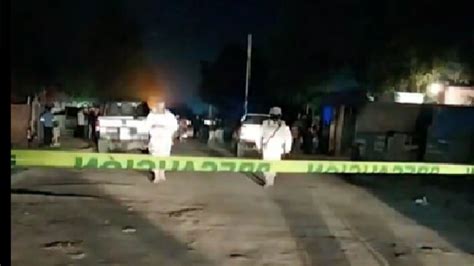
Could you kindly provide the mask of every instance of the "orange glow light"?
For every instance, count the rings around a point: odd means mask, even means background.
[[[151,67],[146,67],[132,71],[131,71],[129,87],[130,89],[130,94],[133,94],[134,97],[138,98],[143,101],[148,103],[149,105],[153,102],[156,103],[159,101],[164,99],[164,83],[161,78],[159,74],[156,70]]]

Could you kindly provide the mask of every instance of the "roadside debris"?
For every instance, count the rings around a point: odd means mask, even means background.
[[[125,226],[122,228],[122,232],[127,233],[135,233],[136,231],[136,229],[130,226]]]
[[[401,246],[397,245],[397,243],[391,243],[390,247],[391,246],[394,250],[394,253],[393,253],[395,257],[400,258],[398,257],[406,256],[410,254],[410,250]]]
[[[418,244],[418,248],[421,250],[428,251],[433,251],[435,248],[434,247],[422,244],[421,244],[419,246]]]
[[[85,258],[86,254],[84,252],[80,251],[76,252],[70,253],[68,255],[72,258],[70,259],[76,260],[80,260],[84,258]]]
[[[56,241],[45,243],[43,246],[44,249],[50,250],[54,250],[63,252],[71,257],[71,259],[76,260],[80,260],[84,258],[85,258],[86,254],[82,251],[81,251],[79,246],[84,242],[81,240],[72,240],[70,241]]]
[[[415,204],[422,206],[427,206],[429,204],[427,200],[426,196],[421,197],[423,198],[419,198],[415,200]]]
[[[453,252],[448,249],[444,248],[436,247],[429,245],[423,244],[416,245],[418,246],[416,247],[422,251],[432,253],[451,253]]]
[[[83,242],[80,240],[74,240],[70,241],[56,241],[45,243],[43,246],[43,248],[48,249],[58,249],[69,248],[74,247],[81,244]]]
[[[246,256],[246,255],[239,253],[232,253],[228,255],[230,258],[245,258]]]
[[[203,210],[203,207],[187,207],[189,208],[185,208],[173,211],[168,212],[169,217],[179,217],[183,215],[184,213],[189,212]]]
[[[394,253],[395,258],[396,257],[401,257],[402,256],[409,255],[405,252],[401,251],[397,251],[395,252]]]

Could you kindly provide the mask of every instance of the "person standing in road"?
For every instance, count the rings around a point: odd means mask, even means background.
[[[60,125],[58,120],[56,116],[55,117],[53,113],[54,120],[53,121],[52,142],[51,147],[59,147],[60,145],[59,138],[60,140]]]
[[[96,108],[95,107],[89,109],[89,121],[88,119],[90,126],[89,125],[90,134],[89,132],[90,139],[92,142],[96,144],[96,134],[97,134],[95,130],[97,121],[97,116],[98,116],[97,112],[98,112]]]
[[[289,154],[291,151],[293,138],[290,129],[281,118],[282,114],[282,111],[280,107],[274,107],[270,109],[270,119],[263,122],[262,129],[262,134],[261,141],[257,141],[257,148],[262,150],[263,158],[264,160],[275,161],[280,161],[283,154]],[[276,173],[270,172],[264,173],[265,181],[265,187],[269,187],[273,186]]]
[[[83,110],[84,123],[84,127],[83,138],[86,140],[88,140],[89,136],[89,125],[90,127],[89,118],[89,108],[87,107],[86,106]]]
[[[319,135],[318,130],[319,132],[319,126],[316,124],[315,123],[312,127],[313,136],[313,140],[312,144],[313,148],[311,153],[313,154],[317,154],[318,153],[319,141]]]
[[[310,125],[306,127],[304,132],[303,133],[303,150],[304,154],[312,154],[313,148],[313,135],[314,137],[313,127]]]
[[[151,110],[146,119],[146,124],[150,137],[148,148],[151,155],[158,157],[166,157],[170,156],[173,143],[174,142],[173,137],[178,129],[178,122],[175,115],[165,108],[165,103],[156,98],[152,98],[148,101],[148,105]],[[158,183],[166,180],[164,169],[153,169],[150,173],[150,182]]]
[[[92,140],[93,126],[94,112],[93,107],[88,107],[86,113],[86,122],[85,120],[87,127],[87,136],[86,134],[87,140]]]
[[[43,138],[43,142],[45,146],[51,146],[52,142],[53,135],[54,117],[54,116],[51,111],[51,107],[50,106],[46,106],[46,108],[45,112],[41,115],[40,120],[41,124],[42,123],[44,135]]]
[[[291,126],[291,130],[293,138],[292,152],[297,154],[300,153],[301,149],[301,142],[303,129],[303,125],[301,119],[301,115],[302,114],[298,113],[296,121],[294,122],[292,128]]]
[[[77,115],[77,133],[79,138],[83,138],[85,137],[84,134],[85,128],[84,130],[85,124],[85,117],[83,109],[82,108],[78,110]]]
[[[193,138],[195,139],[199,137],[200,118],[199,116],[195,116],[193,123],[192,121],[193,131]]]

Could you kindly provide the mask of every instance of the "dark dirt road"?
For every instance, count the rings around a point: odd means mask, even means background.
[[[292,265],[474,265],[472,233],[468,217],[463,220],[447,217],[435,201],[429,206],[415,206],[411,199],[383,197],[362,187],[350,184],[336,176],[278,175],[275,188],[263,189],[245,175],[236,173],[168,173],[168,181],[157,185],[149,183],[144,173],[133,171],[84,171],[53,169],[29,169],[15,173],[11,181],[12,211],[12,265]],[[207,146],[196,143],[181,143],[176,148],[176,153],[199,156],[216,155]],[[437,227],[422,223],[407,210],[439,222]]]

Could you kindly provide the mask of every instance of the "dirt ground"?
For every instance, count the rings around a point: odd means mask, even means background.
[[[168,173],[168,181],[157,185],[149,183],[144,173],[133,171],[85,171],[54,169],[28,169],[14,173],[11,180],[12,265],[364,265],[474,265],[473,217],[474,207],[463,195],[428,187],[418,188],[402,180],[395,182],[380,176],[375,186],[372,177],[362,183],[355,184],[333,175],[278,175],[275,188],[265,189],[255,183],[251,177],[236,173]],[[199,156],[216,155],[216,151],[202,144],[186,142],[178,145],[175,153]],[[422,194],[427,197],[429,204],[424,206],[414,204],[414,199]]]

